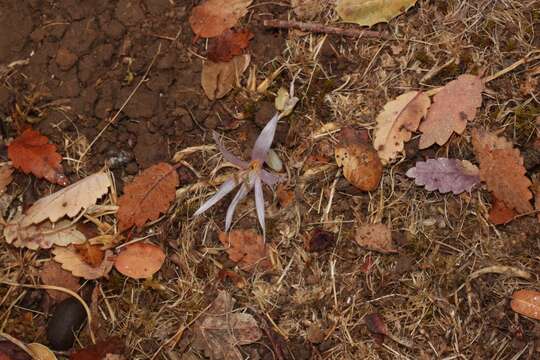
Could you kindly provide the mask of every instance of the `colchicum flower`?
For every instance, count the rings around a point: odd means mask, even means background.
[[[223,183],[215,194],[208,200],[195,212],[194,217],[203,213],[232,191],[239,185],[241,186],[229,206],[226,214],[225,225],[225,231],[229,231],[235,210],[240,201],[254,188],[256,209],[258,219],[263,231],[263,238],[265,238],[265,215],[264,200],[262,184],[266,184],[273,188],[278,183],[284,180],[284,177],[270,172],[262,168],[263,164],[267,161],[269,152],[275,133],[278,121],[283,116],[277,112],[273,117],[266,125],[258,137],[252,150],[251,161],[247,162],[238,158],[226,149],[220,139],[217,133],[213,131],[213,137],[219,150],[222,154],[224,159],[229,162],[240,168],[239,172]]]

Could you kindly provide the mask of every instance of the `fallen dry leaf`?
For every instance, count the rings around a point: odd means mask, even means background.
[[[289,190],[287,190],[286,186],[283,184],[279,184],[277,187],[276,191],[276,195],[281,206],[281,207],[286,208],[290,206],[294,200],[294,192]]]
[[[344,177],[354,186],[364,191],[372,191],[376,189],[382,176],[383,167],[376,151],[368,144],[359,140],[359,136],[356,131],[350,128],[345,128],[341,130],[342,140],[340,144],[335,147],[335,156],[337,165],[343,168]]]
[[[49,261],[39,270],[39,275],[43,284],[63,287],[71,290],[77,292],[80,286],[79,279],[71,274],[71,273],[63,269],[57,262]],[[55,302],[60,302],[70,297],[70,295],[60,291],[47,289],[46,291]]]
[[[235,300],[225,291],[220,291],[211,306],[199,320],[194,325],[194,339],[191,346],[201,351],[204,351],[205,355],[213,360],[242,360],[243,357],[238,348],[238,346],[250,344],[258,340],[262,337],[262,332],[253,316],[247,313],[233,312]]]
[[[272,267],[268,254],[268,248],[263,239],[263,238],[252,230],[233,230],[228,233],[220,232],[219,237],[220,242],[224,245],[230,259],[238,264],[241,269],[247,271],[258,270],[265,271],[271,269]]]
[[[161,269],[165,259],[165,254],[161,248],[153,244],[139,242],[137,243],[131,244],[122,249],[115,261],[115,268],[124,275],[136,279],[144,279],[152,277],[155,273]]]
[[[68,181],[64,174],[61,164],[62,157],[56,152],[56,145],[49,143],[49,139],[41,134],[37,131],[31,129],[27,129],[18,137],[11,142],[8,146],[8,157],[12,162],[14,167],[22,171],[26,174],[31,173],[37,177],[44,178],[50,182],[64,186],[68,184]]]
[[[235,56],[230,62],[219,62],[205,61],[203,64],[201,76],[201,85],[207,97],[211,100],[219,99],[223,97],[233,89],[236,83],[238,83],[240,77],[248,67],[251,58],[248,54]]]
[[[125,350],[124,342],[120,338],[115,336],[99,341],[95,344],[79,350],[74,352],[70,356],[70,360],[100,360],[105,359],[108,354],[112,354],[119,355],[123,354]]]
[[[13,223],[8,223],[4,229],[4,235],[7,243],[10,243],[17,247],[25,247],[35,251],[39,248],[46,249],[52,247],[53,245],[64,246],[71,244],[80,244],[86,242],[85,236],[80,232],[76,228],[69,220],[62,220],[54,224],[48,221],[45,221],[37,225],[30,225],[22,228],[16,217]]]
[[[306,251],[311,252],[319,252],[323,251],[327,249],[335,244],[335,238],[334,234],[328,231],[324,230],[320,228],[316,228],[304,238],[304,247]]]
[[[54,222],[65,216],[72,218],[92,205],[107,192],[111,184],[108,173],[98,172],[80,180],[77,182],[52,194],[42,198],[37,201],[28,209],[19,222],[20,227],[25,227],[34,224],[38,224],[47,219]]]
[[[101,249],[101,246],[97,245],[92,245],[88,242],[81,244],[74,244],[75,251],[81,258],[85,263],[93,267],[97,267],[101,264],[103,260],[105,255],[105,251]]]
[[[387,327],[382,316],[378,313],[367,314],[364,318],[364,321],[367,325],[368,329],[375,340],[378,344],[382,344],[385,338],[388,334]]]
[[[336,11],[343,21],[358,24],[362,26],[371,26],[380,22],[387,22],[393,18],[405,12],[415,4],[417,0],[338,0],[336,6]]]
[[[460,75],[457,79],[446,84],[442,90],[434,96],[433,103],[428,112],[425,120],[420,125],[419,129],[422,133],[419,144],[420,149],[426,148],[436,143],[442,146],[448,141],[453,132],[462,134],[466,127],[467,123],[475,118],[477,110],[482,104],[482,92],[484,89],[484,84],[482,79],[474,75],[467,74]]]
[[[114,263],[114,256],[112,250],[107,250],[101,264],[97,267],[93,267],[87,264],[77,253],[73,246],[63,247],[56,246],[52,251],[55,261],[61,264],[62,268],[71,272],[74,276],[81,277],[88,280],[92,280],[106,276],[112,268]]]
[[[356,231],[355,241],[361,246],[373,251],[375,251],[387,254],[393,253],[397,253],[397,250],[393,244],[391,232],[386,224],[378,223],[376,224],[364,224],[359,226]]]
[[[471,191],[480,181],[479,172],[478,168],[467,160],[463,160],[444,158],[436,158],[417,162],[415,166],[406,172],[406,176],[415,179],[415,185],[425,186],[426,190],[431,191],[437,190],[442,193],[452,192],[456,195],[466,191]]]
[[[6,188],[11,182],[13,179],[12,175],[13,171],[12,167],[6,163],[0,165],[0,195],[4,193]]]
[[[32,358],[23,350],[16,345],[9,341],[5,340],[0,340],[0,360],[32,360]]]
[[[518,214],[529,212],[534,210],[530,202],[533,196],[529,188],[532,183],[525,175],[526,170],[523,164],[523,159],[518,149],[514,149],[511,143],[504,138],[488,132],[474,129],[472,135],[472,142],[475,154],[480,164],[480,177],[487,185],[488,190],[492,192],[497,198],[505,203],[510,208],[516,210]]]
[[[178,175],[174,167],[166,163],[159,163],[148,168],[139,175],[129,184],[124,187],[124,194],[118,200],[118,204],[119,208],[117,214],[119,221],[119,230],[123,231],[135,225],[140,229],[147,221],[157,219],[161,213],[166,212],[172,202],[175,198],[175,192],[179,182]]]
[[[232,30],[228,30],[226,31],[209,44],[208,55],[208,59],[213,62],[227,62],[233,59],[234,56],[241,55],[245,49],[249,46],[249,42],[254,36],[252,32],[247,29],[243,29],[238,31]]]
[[[538,320],[540,320],[540,292],[532,290],[526,290],[524,289],[515,291],[512,295],[512,299],[510,304],[513,311],[522,315]]]
[[[514,210],[506,206],[504,202],[499,200],[494,195],[493,198],[492,206],[489,212],[489,218],[490,222],[496,225],[500,225],[505,224],[512,221],[517,214]]]
[[[31,344],[27,344],[27,347],[33,355],[35,359],[40,360],[57,360],[57,358],[55,354],[46,346],[39,343],[29,343]]]
[[[540,174],[538,174],[535,181],[534,182],[535,203],[535,208],[537,211],[537,216],[539,223],[540,221]]]
[[[198,37],[209,38],[218,36],[226,30],[235,26],[239,19],[247,13],[247,7],[251,4],[252,0],[206,0],[201,4],[193,8],[189,20],[192,30]]]
[[[401,95],[394,100],[389,102],[384,106],[383,110],[376,118],[377,125],[374,134],[373,146],[377,151],[382,162],[386,164],[393,160],[404,149],[404,143],[410,140],[413,132],[417,130],[421,120],[426,115],[431,102],[428,96],[422,92],[412,91]]]

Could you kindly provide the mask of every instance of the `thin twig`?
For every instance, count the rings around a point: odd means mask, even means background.
[[[264,20],[263,25],[267,27],[286,29],[296,29],[307,32],[331,34],[353,37],[382,38],[387,38],[387,36],[377,31],[358,29],[346,29],[339,27],[331,26],[315,23],[309,23],[290,20],[283,20],[271,19],[269,20]]]
[[[148,67],[140,81],[126,99],[120,108],[115,114],[92,141],[84,151],[81,155],[79,159],[79,165],[81,161],[96,142],[108,128],[111,124],[115,122],[121,113],[130,101],[142,84],[147,78],[151,69],[161,50],[161,43],[159,43],[158,48]]]

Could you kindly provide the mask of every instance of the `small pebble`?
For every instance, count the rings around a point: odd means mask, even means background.
[[[72,297],[63,301],[57,305],[47,325],[47,336],[51,349],[56,350],[67,350],[71,348],[75,340],[75,335],[80,329],[83,324],[86,320],[86,313],[84,308],[80,302]]]

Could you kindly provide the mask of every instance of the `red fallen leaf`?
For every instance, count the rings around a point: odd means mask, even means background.
[[[381,315],[377,313],[372,313],[365,316],[364,320],[371,334],[375,341],[379,344],[383,343],[384,339],[388,334],[387,327]]]
[[[174,167],[166,163],[159,163],[143,171],[140,175],[136,176],[132,183],[125,186],[123,195],[118,200],[119,209],[117,214],[119,221],[119,226],[121,232],[135,225],[140,228],[148,221],[157,219],[159,215],[167,210],[171,202],[174,200],[176,188],[179,183],[179,179]]]
[[[11,142],[8,146],[8,157],[13,162],[13,166],[27,174],[31,173],[37,177],[44,178],[50,182],[64,186],[68,184],[68,180],[64,174],[61,163],[62,157],[56,152],[56,145],[49,143],[49,139],[41,134],[37,131],[31,129],[27,129],[18,137]]]
[[[527,290],[526,289],[515,291],[512,295],[512,299],[510,304],[513,311],[525,316],[538,320],[540,320],[540,292],[532,290]]]
[[[139,242],[126,246],[116,258],[114,265],[117,270],[124,275],[136,279],[142,279],[149,278],[158,271],[159,271],[165,260],[165,254],[160,247],[152,244]]]
[[[214,62],[229,62],[234,56],[242,54],[244,49],[245,49],[249,46],[249,42],[254,36],[252,32],[247,29],[243,29],[238,31],[230,30],[226,31],[214,40],[210,42],[207,58]]]
[[[124,344],[119,337],[111,337],[104,340],[99,341],[95,344],[82,349],[75,352],[70,355],[70,360],[101,360],[106,358],[107,354],[118,354],[120,355],[124,353]]]
[[[489,212],[489,221],[496,225],[500,225],[505,224],[511,221],[517,214],[513,209],[506,206],[504,202],[501,201],[493,195],[493,201],[492,206]]]

